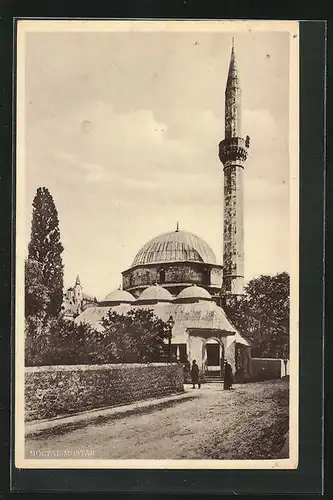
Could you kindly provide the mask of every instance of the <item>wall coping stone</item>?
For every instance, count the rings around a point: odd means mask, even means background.
[[[289,361],[289,359],[287,358],[269,358],[261,357],[263,358],[259,357],[260,358],[256,357],[257,358],[252,357],[252,360],[264,360],[268,361],[272,360],[277,361]]]
[[[25,372],[28,373],[38,372],[57,371],[86,371],[103,370],[124,369],[138,368],[170,366],[179,366],[178,363],[145,363],[147,364],[139,363],[119,363],[117,364],[104,364],[92,365],[86,364],[76,365],[55,365],[37,366],[33,366],[25,367]]]

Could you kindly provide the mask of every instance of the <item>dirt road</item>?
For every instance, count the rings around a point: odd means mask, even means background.
[[[219,384],[205,385],[200,390],[195,389],[197,397],[180,402],[145,413],[128,416],[97,425],[95,424],[60,435],[35,439],[31,438],[26,441],[26,458],[31,458],[37,452],[45,450],[61,450],[59,456],[64,457],[64,450],[70,450],[70,454],[83,449],[92,452],[94,459],[258,459],[279,458],[279,451],[283,445],[283,439],[288,429],[288,399],[289,386],[287,380],[274,381],[248,384],[239,386],[231,391],[223,391]]]

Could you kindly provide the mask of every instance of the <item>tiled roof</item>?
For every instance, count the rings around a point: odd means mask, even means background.
[[[208,291],[202,287],[198,286],[194,284],[194,285],[186,287],[178,294],[176,298],[179,299],[201,299],[212,300],[212,297]]]
[[[182,341],[187,328],[196,328],[221,330],[228,333],[233,336],[237,333],[235,328],[231,325],[224,313],[223,309],[216,305],[215,301],[200,301],[193,303],[165,303],[133,305],[127,304],[121,304],[116,306],[94,307],[87,309],[76,318],[74,322],[86,322],[97,329],[102,330],[100,323],[101,320],[106,314],[110,308],[114,311],[120,314],[126,314],[131,308],[152,309],[157,316],[166,322],[172,314],[174,320],[173,335],[173,341],[177,343],[177,338]]]
[[[184,231],[177,230],[157,236],[144,245],[133,260],[132,266],[147,264],[169,262],[182,262],[186,261],[203,262],[212,264],[216,264],[216,258],[214,252],[206,242],[194,234]]]
[[[134,296],[130,293],[128,291],[116,289],[107,295],[103,301],[104,302],[132,302],[136,300]]]
[[[162,287],[157,284],[148,287],[143,291],[138,299],[138,301],[143,301],[147,300],[152,301],[169,301],[173,300],[173,298],[171,294],[167,289]]]

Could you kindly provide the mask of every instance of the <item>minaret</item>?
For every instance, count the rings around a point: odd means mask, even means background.
[[[243,190],[243,175],[244,165],[247,158],[247,151],[249,144],[249,138],[243,139],[241,129],[241,89],[236,61],[234,43],[233,38],[229,69],[225,93],[225,139],[219,143],[219,158],[223,164],[224,178],[224,210],[223,255],[223,278],[221,296],[231,295],[236,296],[243,294],[244,280],[244,251]]]

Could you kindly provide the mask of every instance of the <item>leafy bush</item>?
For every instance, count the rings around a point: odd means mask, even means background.
[[[92,363],[94,359],[92,355],[96,332],[88,324],[76,325],[71,321],[61,318],[55,318],[51,319],[47,317],[41,318],[32,317],[26,320],[25,345],[25,362],[26,366],[36,366],[66,364],[85,364]]]
[[[123,315],[110,310],[102,321],[104,331],[100,333],[87,324],[76,324],[72,321],[61,318],[50,318],[46,316],[26,318],[25,359],[27,366],[113,363],[141,363],[161,361],[167,361],[167,346],[165,342],[171,333],[172,325],[170,321],[165,322],[155,316],[152,310],[132,310]]]
[[[122,362],[127,363],[159,361],[166,358],[166,346],[165,342],[171,334],[172,325],[171,320],[165,322],[156,316],[152,310],[138,309],[133,309],[124,315],[120,315],[111,310],[108,313],[102,320],[102,324],[104,329],[104,334],[99,343],[100,348],[98,349],[100,362]]]

